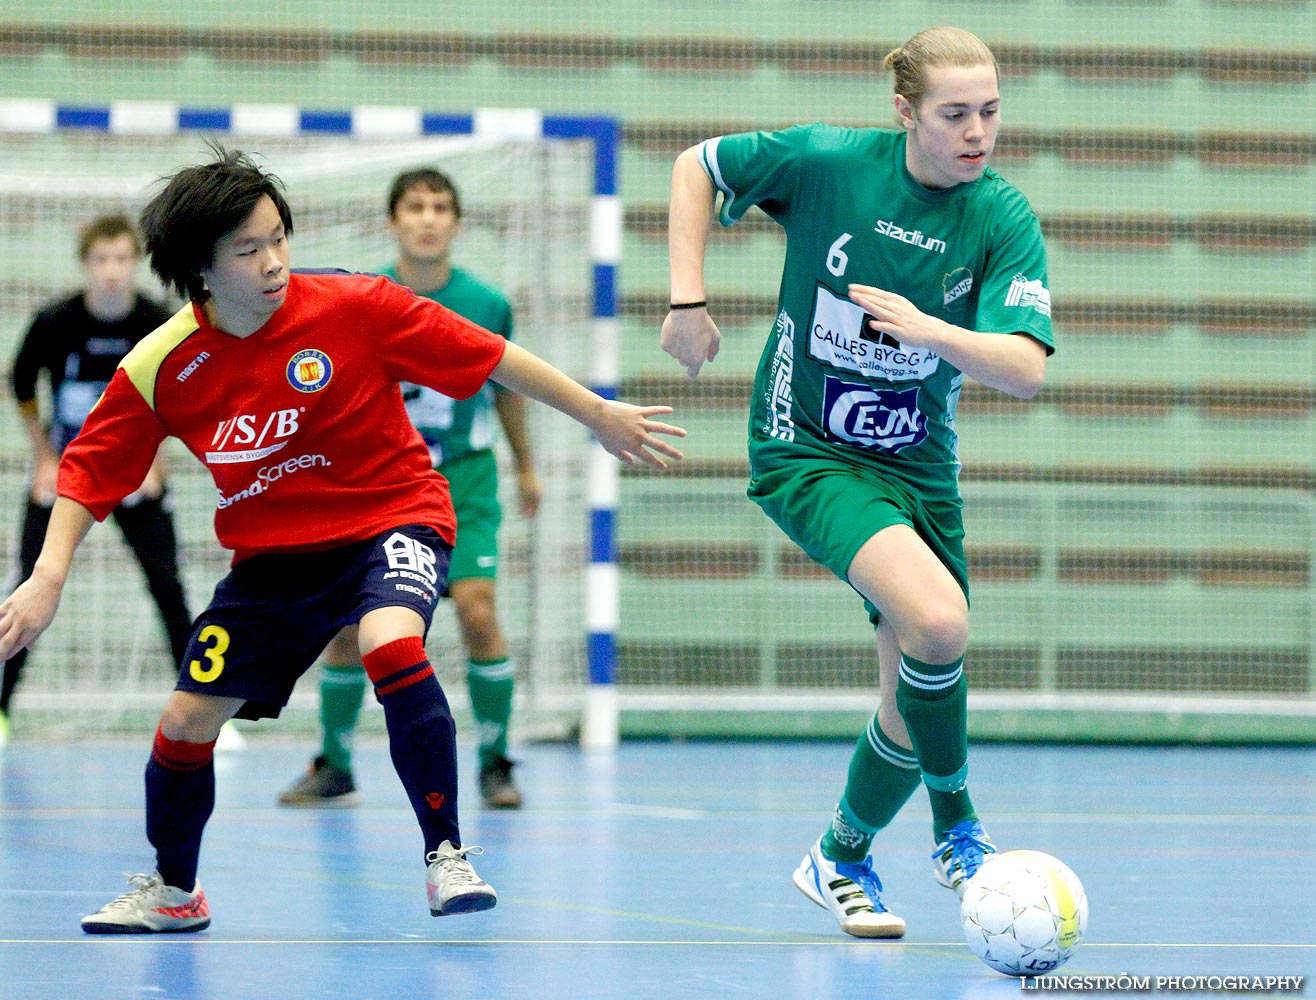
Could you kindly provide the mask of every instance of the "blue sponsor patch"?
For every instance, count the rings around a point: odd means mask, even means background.
[[[301,392],[315,392],[325,387],[332,378],[333,367],[329,357],[322,352],[312,349],[307,349],[298,352],[290,359],[286,371],[288,381],[291,386]]]
[[[825,377],[822,424],[826,438],[866,447],[895,452],[922,442],[927,437],[926,418],[917,407],[918,386],[902,390],[876,390],[869,385],[849,383],[829,375]]]

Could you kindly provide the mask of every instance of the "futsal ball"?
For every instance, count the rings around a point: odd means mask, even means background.
[[[1046,853],[1028,850],[1016,850],[989,856],[967,884],[961,902],[962,923],[969,948],[991,968],[1008,976],[1027,977],[1048,973],[1064,964],[1075,950],[1086,930],[1088,907],[1083,885],[1066,865]]]

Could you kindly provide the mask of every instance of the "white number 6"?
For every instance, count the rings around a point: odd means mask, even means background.
[[[844,233],[830,246],[827,261],[827,268],[834,275],[838,277],[843,275],[848,264],[848,256],[841,248],[852,239],[852,234]]]

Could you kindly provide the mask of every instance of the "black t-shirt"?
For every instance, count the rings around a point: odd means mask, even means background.
[[[11,378],[14,395],[20,403],[34,401],[41,372],[47,372],[53,404],[49,432],[52,448],[59,454],[80,429],[88,413],[99,398],[125,354],[141,339],[168,320],[172,313],[150,299],[138,295],[132,311],[120,320],[105,322],[94,317],[88,312],[81,292],[47,306],[35,315],[15,358]]]

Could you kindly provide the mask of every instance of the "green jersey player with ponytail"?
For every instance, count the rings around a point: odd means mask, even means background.
[[[831,821],[793,874],[797,888],[836,916],[843,931],[858,937],[901,937],[906,923],[885,907],[869,846],[921,783],[927,789],[933,813],[933,871],[939,882],[958,892],[994,848],[975,810],[967,786],[966,686],[969,592],[964,556],[955,415],[964,377],[1023,399],[1035,395],[1053,347],[1045,251],[1039,225],[1025,198],[987,166],[997,133],[1000,101],[996,60],[981,39],[955,27],[924,30],[885,57],[894,75],[897,130],[817,125],[712,138],[680,154],[673,172],[670,227],[672,309],[662,327],[662,347],[694,376],[717,355],[720,334],[704,301],[703,264],[711,213],[730,226],[755,204],[786,230],[786,251],[775,319],[757,371],[749,421],[750,495],[796,544],[858,592],[876,629],[880,706],[855,748],[844,789]]]

